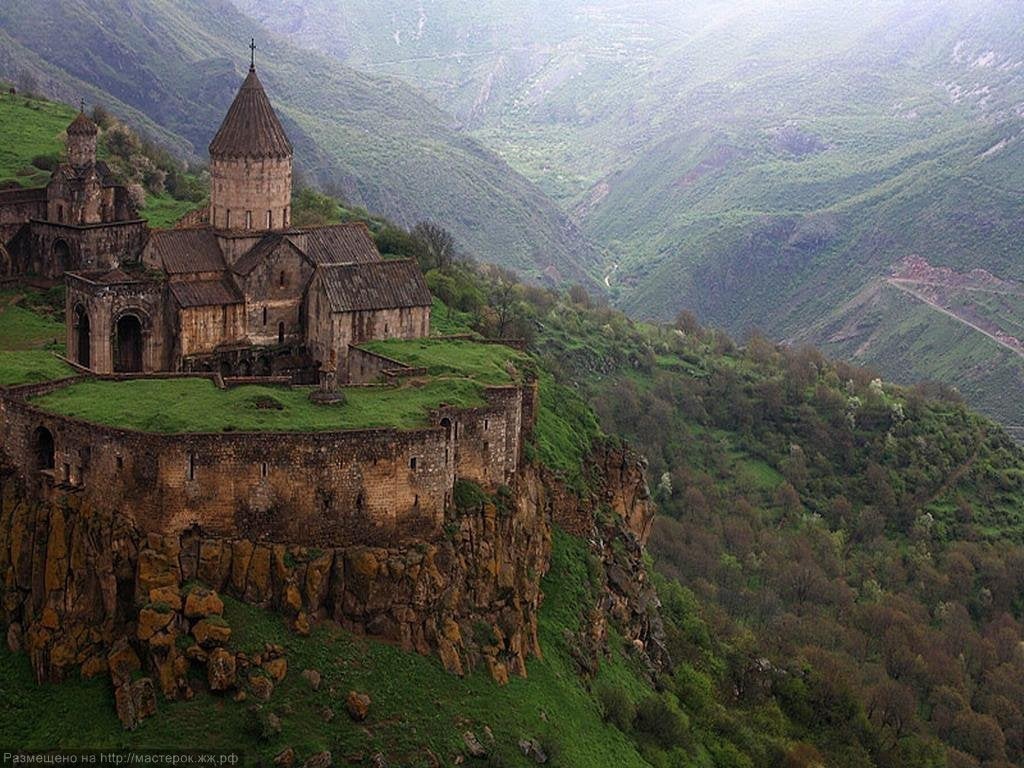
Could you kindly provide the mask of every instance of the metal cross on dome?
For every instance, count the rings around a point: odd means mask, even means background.
[[[256,46],[254,38],[251,38],[250,47],[251,56],[251,60],[250,69],[253,70],[255,69],[255,56]]]

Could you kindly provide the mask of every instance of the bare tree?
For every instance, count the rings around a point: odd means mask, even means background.
[[[422,242],[426,252],[426,267],[431,268],[435,267],[443,270],[449,268],[456,259],[456,248],[454,238],[449,231],[438,225],[431,222],[420,222],[412,230],[412,235]]]

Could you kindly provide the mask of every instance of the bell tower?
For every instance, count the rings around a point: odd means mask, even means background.
[[[67,139],[67,152],[69,164],[76,168],[84,168],[94,165],[96,160],[98,128],[96,124],[84,114],[84,108],[66,129]]]
[[[291,208],[293,148],[257,75],[255,65],[255,41],[250,44],[251,57],[249,72],[209,147],[211,183],[211,223],[217,230],[263,232],[286,229],[290,226]]]

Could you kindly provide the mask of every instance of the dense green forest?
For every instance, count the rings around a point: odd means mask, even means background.
[[[636,324],[577,289],[562,295],[524,284],[500,269],[443,260],[414,236],[405,239],[385,225],[378,230],[380,243],[420,259],[432,288],[454,316],[485,335],[526,338],[544,368],[548,402],[568,425],[593,440],[592,411],[603,434],[628,441],[648,455],[652,489],[661,511],[650,545],[674,667],[659,680],[660,703],[596,687],[607,719],[631,735],[651,765],[768,766],[1004,766],[1024,763],[1024,454],[998,425],[970,411],[956,392],[936,383],[907,388],[885,383],[876,372],[828,360],[811,347],[786,348],[755,334],[739,345],[722,332],[704,329],[686,312],[670,326]],[[545,463],[571,474],[582,456],[572,440],[555,440],[538,454]]]

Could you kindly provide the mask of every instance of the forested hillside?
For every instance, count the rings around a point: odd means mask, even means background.
[[[259,72],[297,150],[297,163],[303,178],[341,193],[350,204],[382,212],[410,226],[421,219],[441,219],[459,235],[465,249],[486,260],[507,265],[539,278],[590,282],[599,268],[597,252],[578,229],[539,189],[478,142],[454,129],[449,115],[402,83],[356,72],[327,57],[301,50],[271,35],[224,0],[193,0],[172,4],[143,0],[62,0],[46,4],[17,0],[0,6],[0,77],[52,96],[104,105],[161,141],[204,162],[207,146],[237,89],[248,62],[248,38],[257,36]]]
[[[964,273],[982,267],[1000,280],[1020,281],[1022,82],[1024,16],[1018,3],[911,0],[838,4],[829,0],[787,2],[522,3],[490,2],[471,14],[450,2],[354,2],[341,6],[320,2],[235,2],[304,45],[320,48],[357,66],[396,75],[428,92],[573,214],[587,233],[611,252],[607,280],[617,304],[634,316],[668,320],[683,306],[737,334],[757,326],[774,338],[814,342],[836,355],[876,366],[905,383],[929,378],[962,388],[971,403],[1012,428],[1024,424],[1022,405],[1005,393],[1024,384],[1024,361],[971,327],[988,295],[963,292],[945,313],[903,292],[875,289],[910,255]],[[1018,337],[1019,312],[1004,309],[989,317],[983,328]]]
[[[685,759],[644,752],[653,765],[778,765],[777,736],[799,740],[783,756],[788,766],[999,766],[1024,764],[1024,513],[1024,454],[1000,427],[968,410],[953,391],[937,386],[904,389],[884,382],[877,372],[828,361],[812,348],[785,349],[755,335],[740,347],[724,334],[703,329],[684,313],[672,327],[637,326],[613,310],[592,307],[582,293],[567,301],[520,286],[512,302],[495,300],[510,293],[499,287],[489,297],[491,307],[511,305],[512,331],[527,334],[555,381],[585,396],[606,432],[640,447],[648,457],[652,490],[661,510],[651,544],[675,672],[663,682],[676,696],[689,724]],[[433,284],[444,292],[453,289],[434,273]],[[496,327],[483,309],[483,329]]]

